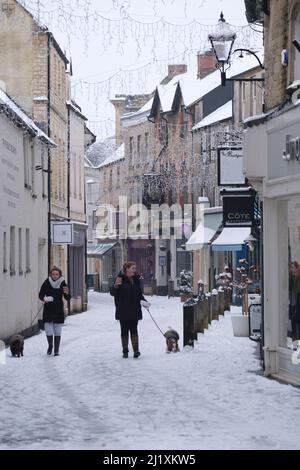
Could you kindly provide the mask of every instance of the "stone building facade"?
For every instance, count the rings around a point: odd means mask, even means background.
[[[0,340],[6,340],[12,335],[18,333],[29,335],[38,330],[37,324],[41,314],[41,303],[38,298],[38,291],[46,276],[47,270],[47,198],[48,192],[45,174],[48,169],[46,158],[49,148],[54,148],[55,144],[49,139],[0,87],[0,218]]]
[[[75,205],[74,209],[77,219],[85,220],[84,193],[84,137],[80,141],[81,148],[77,147],[81,160],[80,166],[81,204],[69,197],[69,179],[68,170],[72,171],[78,166],[68,165],[68,155],[70,144],[70,135],[78,140],[70,128],[70,122],[67,103],[70,99],[69,83],[70,79],[70,66],[67,58],[52,34],[45,26],[40,25],[26,9],[16,0],[9,2],[1,0],[0,5],[1,24],[0,33],[0,38],[2,46],[0,52],[0,79],[5,81],[7,92],[28,114],[47,135],[57,143],[57,147],[49,151],[46,157],[50,170],[49,174],[51,189],[49,197],[48,245],[48,270],[52,264],[60,266],[65,276],[68,277],[68,248],[65,244],[57,245],[52,244],[50,221],[67,221],[71,216],[71,211],[68,206],[70,202]],[[85,119],[82,119],[80,135],[85,133]],[[70,174],[70,181],[74,181],[74,175]]]
[[[263,249],[264,271],[263,322],[264,354],[265,374],[289,383],[300,384],[299,354],[297,348],[300,338],[298,326],[299,309],[297,295],[293,287],[299,275],[300,251],[299,235],[300,231],[300,156],[299,152],[300,132],[299,94],[300,72],[300,0],[269,0],[265,5],[263,17],[265,44],[265,112],[251,119],[246,120],[245,145],[245,171],[251,183],[259,193],[263,206]]]

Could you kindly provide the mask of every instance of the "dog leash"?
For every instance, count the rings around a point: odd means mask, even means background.
[[[148,312],[153,322],[154,322],[158,329],[165,338],[163,331],[162,331],[157,323],[150,312],[150,310],[148,308],[144,307]]]
[[[44,305],[42,304],[36,315],[32,321],[30,325],[30,327],[31,327],[40,313]]]

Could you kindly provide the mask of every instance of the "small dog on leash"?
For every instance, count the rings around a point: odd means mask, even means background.
[[[24,337],[20,335],[13,335],[10,340],[10,347],[11,353],[13,357],[18,357],[23,356],[24,344]]]
[[[179,339],[179,335],[176,330],[173,330],[170,326],[169,329],[164,335],[166,339],[167,351],[167,353],[175,352],[179,352],[180,350],[178,344]]]

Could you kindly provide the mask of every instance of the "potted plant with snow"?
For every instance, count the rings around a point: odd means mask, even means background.
[[[237,278],[233,282],[233,287],[235,287],[237,291],[237,296],[242,299],[242,310],[241,314],[234,314],[231,316],[233,331],[234,336],[247,337],[249,336],[249,330],[248,307],[248,286],[253,282],[248,276],[248,268],[247,270],[248,262],[244,259],[239,260],[240,266],[237,270]]]
[[[193,292],[192,281],[193,275],[191,271],[182,270],[180,274],[180,280],[179,289],[181,300],[181,302],[185,302],[190,299],[193,298]]]
[[[230,311],[231,300],[232,294],[232,275],[230,271],[229,266],[226,265],[223,272],[215,276],[217,288],[218,287],[223,289],[221,289],[224,293],[224,310],[226,311]]]

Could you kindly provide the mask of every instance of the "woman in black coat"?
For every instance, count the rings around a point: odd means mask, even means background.
[[[54,336],[54,356],[58,356],[62,329],[62,326],[65,320],[63,300],[63,296],[68,301],[70,298],[69,290],[65,281],[62,276],[62,272],[58,267],[53,267],[50,272],[48,279],[46,279],[41,288],[39,294],[40,300],[44,303],[43,318],[48,344],[47,354],[51,356],[53,348],[53,334]]]
[[[138,321],[142,319],[141,300],[145,300],[143,295],[140,277],[136,272],[136,264],[133,262],[128,262],[123,265],[123,271],[120,272],[116,278],[114,284],[110,290],[110,294],[114,296],[116,309],[115,319],[120,321],[121,331],[121,338],[123,350],[123,357],[128,359],[128,352],[129,332],[130,330],[131,341],[134,353],[134,358],[138,358],[140,356],[138,330],[137,332]]]

